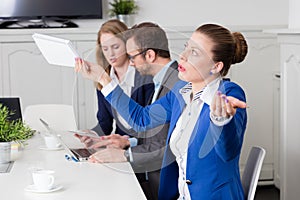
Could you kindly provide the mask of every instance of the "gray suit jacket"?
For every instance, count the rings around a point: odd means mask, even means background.
[[[152,193],[158,194],[158,190],[160,174],[160,170],[165,149],[166,145],[166,140],[169,128],[169,124],[165,124],[150,130],[139,134],[139,142],[137,146],[131,148],[133,157],[133,161],[131,164],[136,174],[137,173],[142,173],[147,172],[149,177],[148,182],[152,189]],[[164,77],[156,99],[158,99],[163,96],[171,90],[177,81],[179,81],[178,74],[178,64],[176,61],[171,64]],[[150,101],[151,104],[152,97]]]

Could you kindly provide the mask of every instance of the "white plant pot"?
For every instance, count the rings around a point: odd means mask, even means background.
[[[0,142],[0,162],[1,164],[10,162],[11,160],[11,143],[9,142]]]
[[[129,27],[131,27],[132,26],[134,22],[132,21],[134,21],[133,18],[135,16],[131,15],[117,15],[117,19],[118,19],[123,22]]]

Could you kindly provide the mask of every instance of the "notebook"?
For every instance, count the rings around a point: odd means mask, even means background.
[[[9,120],[14,120],[18,119],[22,120],[22,115],[20,103],[20,98],[18,97],[1,97],[0,100],[0,104],[2,104],[7,107],[8,107],[8,109],[14,113],[14,114],[10,116]]]
[[[75,48],[70,40],[55,37],[43,34],[34,33],[32,36],[36,44],[46,60],[50,64],[63,66],[74,67],[75,65],[75,58],[76,58],[80,57]]]
[[[57,135],[55,130],[53,130],[45,120],[41,119],[40,120],[41,122],[45,127],[53,136],[57,138],[57,139],[61,144],[64,148],[66,150],[67,150],[70,155],[78,161],[87,161],[90,155],[91,155],[97,151],[93,149],[81,148],[69,148],[66,144],[62,139],[61,137]]]

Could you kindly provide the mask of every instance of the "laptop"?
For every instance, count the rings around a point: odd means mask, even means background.
[[[15,120],[19,119],[22,120],[22,116],[20,102],[20,98],[18,97],[1,97],[0,100],[0,104],[2,104],[7,107],[12,113],[13,111],[13,116],[12,114],[9,118],[9,120]]]
[[[41,123],[42,123],[49,132],[51,134],[59,141],[64,148],[66,150],[67,150],[70,155],[78,161],[87,161],[90,156],[91,155],[97,151],[93,149],[81,148],[71,148],[66,145],[66,144],[59,135],[57,135],[55,130],[50,127],[48,123],[44,120],[40,118]]]

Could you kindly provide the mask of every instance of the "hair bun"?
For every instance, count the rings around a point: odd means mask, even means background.
[[[232,64],[238,63],[242,62],[245,58],[247,54],[248,50],[248,46],[246,41],[243,35],[239,32],[233,32],[232,34],[235,41],[236,45],[235,53],[232,59]]]

